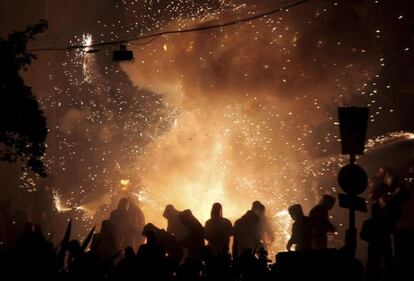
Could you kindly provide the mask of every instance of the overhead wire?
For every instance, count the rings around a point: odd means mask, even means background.
[[[64,47],[57,47],[35,48],[27,50],[30,52],[63,51],[69,51],[78,49],[93,48],[108,46],[113,45],[125,44],[127,43],[133,45],[145,45],[150,43],[159,37],[163,35],[186,33],[215,29],[217,29],[256,20],[260,18],[266,17],[279,12],[287,10],[305,3],[310,0],[300,0],[289,4],[282,7],[276,8],[269,11],[257,14],[252,16],[239,19],[235,19],[227,22],[209,25],[199,26],[185,29],[181,29],[161,31],[155,33],[117,40],[100,42],[88,45],[72,45]],[[152,39],[145,42],[139,43],[133,43],[136,41],[146,40],[144,39]]]

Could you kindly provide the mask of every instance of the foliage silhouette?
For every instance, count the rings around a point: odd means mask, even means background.
[[[26,70],[36,56],[27,50],[27,45],[29,40],[33,40],[36,35],[45,31],[49,24],[44,20],[40,20],[37,24],[28,26],[24,31],[15,31],[6,38],[0,37],[0,149],[0,160],[11,163],[21,160],[24,168],[30,170],[43,177],[46,177],[46,170],[42,158],[46,151],[46,139],[48,131],[45,117],[35,96],[33,95],[31,87],[27,86],[20,74],[20,70]]]

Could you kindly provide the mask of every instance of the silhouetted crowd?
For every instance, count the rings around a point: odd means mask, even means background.
[[[413,177],[414,169],[400,182],[391,170],[381,169],[372,185],[371,217],[364,222],[360,234],[361,239],[368,243],[368,255],[366,268],[344,249],[328,249],[328,233],[337,231],[329,218],[329,212],[335,204],[335,198],[327,194],[323,195],[319,203],[310,210],[309,216],[305,216],[301,204],[294,204],[287,209],[293,221],[291,236],[286,246],[288,251],[277,254],[275,264],[269,260],[266,241],[272,242],[274,238],[266,214],[266,207],[259,201],[253,202],[251,208],[232,225],[231,221],[223,216],[223,209],[220,203],[213,203],[210,218],[203,225],[189,209],[180,211],[172,205],[166,205],[163,216],[167,221],[167,229],[161,229],[150,223],[145,224],[145,218],[136,201],[129,198],[122,198],[117,207],[102,224],[98,233],[93,229],[82,241],[71,239],[72,221],[68,223],[64,236],[59,245],[53,245],[49,237],[44,235],[39,224],[30,223],[23,212],[11,213],[9,204],[2,204],[0,226],[1,234],[0,260],[2,280],[201,280],[293,280],[302,276],[319,280],[397,280],[410,280],[403,277],[412,275],[412,244],[414,230],[401,224],[403,208],[412,208]]]
[[[371,186],[371,217],[363,222],[360,234],[360,238],[368,243],[368,252],[366,268],[367,280],[411,280],[414,276],[414,166],[414,162],[409,168],[407,174],[402,177],[398,177],[396,173],[391,169],[386,167],[381,167],[377,172]]]

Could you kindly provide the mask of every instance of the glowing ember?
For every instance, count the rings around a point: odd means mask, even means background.
[[[121,186],[128,186],[130,184],[130,180],[128,179],[121,179],[120,182]]]

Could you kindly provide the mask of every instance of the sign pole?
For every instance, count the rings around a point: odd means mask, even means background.
[[[366,212],[366,202],[357,195],[361,193],[366,189],[368,181],[366,173],[363,168],[356,164],[356,155],[363,155],[365,146],[369,108],[347,107],[338,108],[338,112],[340,129],[342,154],[348,154],[350,163],[342,168],[338,175],[338,181],[341,188],[346,194],[339,194],[341,208],[342,207],[349,209],[349,226],[345,234],[345,247],[354,259],[356,255],[357,243],[357,232],[355,220],[355,214],[356,210]]]
[[[349,227],[348,232],[346,235],[346,243],[349,250],[353,258],[355,258],[357,246],[357,235],[355,219],[355,209],[352,205],[349,209]],[[355,164],[356,160],[355,154],[350,154],[350,164]],[[353,195],[350,196],[354,197]]]

